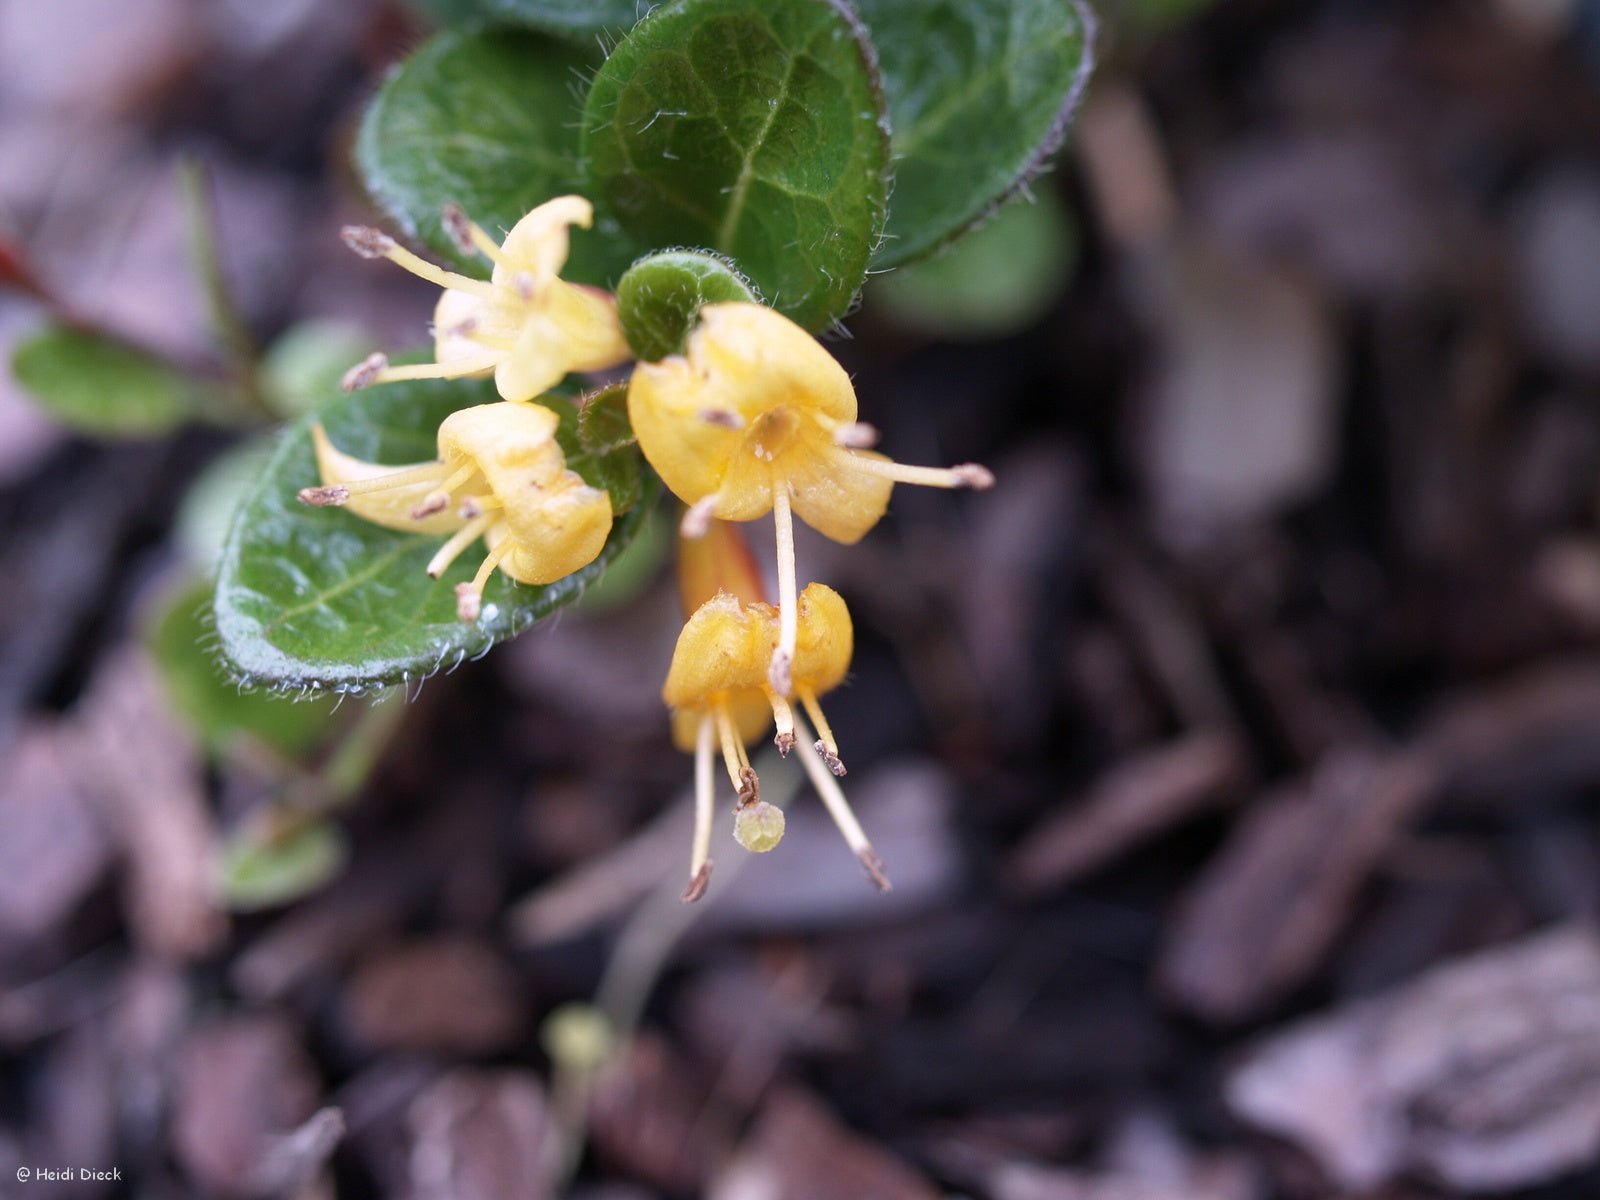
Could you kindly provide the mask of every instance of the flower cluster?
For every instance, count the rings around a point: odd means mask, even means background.
[[[819,582],[798,588],[793,529],[795,516],[832,540],[853,545],[884,516],[894,484],[987,488],[994,478],[976,463],[946,469],[906,466],[870,450],[877,433],[858,420],[856,395],[846,371],[810,334],[776,311],[756,303],[728,302],[702,307],[680,353],[634,365],[627,391],[628,417],[644,458],[687,509],[681,523],[679,578],[687,617],[662,690],[678,745],[695,753],[695,829],[686,901],[707,889],[718,752],[736,796],[735,837],[749,851],[771,850],[783,835],[783,813],[764,801],[746,749],[771,728],[780,754],[809,743],[799,756],[822,800],[875,885],[887,891],[889,879],[837,782],[846,769],[819,700],[848,674],[854,639],[850,615],[839,593]],[[366,257],[384,257],[444,289],[435,311],[435,362],[397,367],[375,354],[346,375],[347,390],[398,379],[493,376],[503,401],[455,412],[439,428],[437,462],[387,468],[351,458],[314,430],[321,485],[300,492],[306,503],[341,506],[384,527],[449,537],[427,568],[435,578],[480,537],[488,547],[474,580],[456,588],[460,618],[477,620],[484,585],[497,568],[521,583],[549,583],[594,561],[612,527],[610,500],[567,468],[554,436],[558,417],[534,400],[568,373],[617,367],[630,358],[612,295],[562,280],[570,226],[589,226],[593,210],[583,198],[568,195],[533,209],[499,244],[456,209],[446,209],[445,225],[463,252],[482,252],[494,265],[489,282],[441,270],[372,228],[347,228],[346,243]],[[771,512],[776,534],[777,605],[768,604],[756,565],[735,526]]]

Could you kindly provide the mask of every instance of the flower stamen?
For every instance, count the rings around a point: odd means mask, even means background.
[[[848,455],[848,462],[852,469],[900,483],[951,489],[970,488],[974,490],[985,490],[993,486],[995,480],[991,471],[977,463],[967,463],[948,468],[914,466],[887,459],[855,455]]]
[[[780,627],[778,644],[771,658],[768,671],[769,686],[774,694],[787,697],[793,690],[791,672],[797,640],[797,591],[792,512],[787,481],[781,481],[773,486],[773,511],[776,536]]]
[[[834,776],[843,776],[848,773],[840,758],[835,737],[812,688],[803,686],[797,689],[797,694],[818,735],[814,748]]]
[[[478,224],[470,219],[458,204],[446,203],[441,210],[442,223],[446,232],[462,254],[480,253],[497,265],[504,265],[505,260],[500,247]]]
[[[687,903],[699,900],[706,891],[712,866],[709,856],[714,797],[714,772],[713,757],[717,735],[717,719],[708,713],[701,717],[698,728],[695,755],[695,826],[692,846],[689,883],[681,898]]]
[[[720,700],[715,703],[714,710],[725,769],[735,790],[742,792],[746,785],[743,773],[749,771],[753,775],[741,741],[738,736],[726,701]]]
[[[457,615],[460,620],[469,622],[477,620],[481,614],[482,594],[488,580],[498,565],[514,548],[511,538],[504,538],[482,561],[474,578],[470,583],[457,584],[455,591],[457,602]]]
[[[837,446],[850,449],[869,449],[876,445],[880,439],[880,433],[876,427],[868,423],[856,421],[839,425],[833,432],[833,440]]]
[[[444,463],[428,463],[418,466],[399,470],[368,479],[346,481],[341,483],[301,489],[296,497],[302,502],[317,507],[344,505],[351,496],[363,495],[425,483],[433,483],[446,477],[447,469]]]
[[[680,522],[680,535],[686,539],[695,540],[705,537],[710,530],[720,495],[714,493],[696,502],[688,507]]]
[[[801,754],[800,759],[816,791],[853,852],[861,863],[871,882],[883,893],[893,889],[885,871],[885,865],[872,846],[834,776],[827,770],[819,759]],[[806,732],[803,725],[797,721],[797,725],[803,737]]]
[[[385,258],[413,274],[444,289],[464,292],[492,301],[497,294],[490,283],[440,268],[401,246],[392,238],[375,228],[364,226],[345,226],[340,234],[348,247],[363,258]]]
[[[792,708],[784,697],[768,690],[767,698],[773,710],[775,729],[774,743],[782,756],[786,757],[796,743]]]
[[[495,514],[487,513],[473,519],[450,537],[428,563],[426,571],[430,578],[438,579],[471,543],[484,534],[497,518]]]

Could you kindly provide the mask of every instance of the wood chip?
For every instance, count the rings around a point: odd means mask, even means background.
[[[749,1144],[720,1177],[710,1193],[711,1200],[831,1200],[841,1197],[881,1200],[935,1200],[940,1192],[891,1152],[847,1130],[816,1099],[794,1088],[776,1092],[767,1102]]]
[[[1066,884],[1098,869],[1145,840],[1228,797],[1247,770],[1246,752],[1236,735],[1220,731],[1203,731],[1123,760],[1096,781],[1082,801],[1058,812],[1025,837],[1007,872],[1008,881],[1022,895],[1032,895]]]
[[[1535,1185],[1593,1161],[1600,1152],[1600,941],[1587,928],[1567,926],[1439,966],[1400,988],[1293,1026],[1259,1046],[1227,1081],[1227,1100],[1241,1118],[1299,1143],[1341,1188],[1365,1192],[1404,1172],[1423,1171],[1454,1192],[1498,1192]]]
[[[1172,1002],[1213,1022],[1235,1022],[1259,1013],[1313,973],[1351,913],[1353,897],[1394,839],[1436,790],[1436,773],[1424,758],[1412,754],[1349,750],[1333,755],[1311,777],[1257,803],[1200,878],[1174,922],[1159,965],[1160,982]]]

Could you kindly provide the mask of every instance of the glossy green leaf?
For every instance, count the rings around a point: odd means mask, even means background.
[[[887,129],[872,51],[852,10],[837,0],[679,0],[657,9],[619,43],[596,77],[585,106],[582,153],[597,197],[646,245],[699,247],[724,253],[737,262],[771,304],[810,328],[821,328],[845,313],[862,281],[882,229],[887,193]]]
[[[348,857],[347,839],[340,828],[332,822],[313,822],[271,834],[248,827],[223,842],[218,865],[218,887],[224,903],[234,911],[248,911],[286,904],[326,885],[339,873]]]
[[[242,692],[219,664],[210,648],[212,640],[206,619],[212,592],[208,582],[198,578],[162,597],[145,625],[144,640],[154,659],[172,705],[213,754],[225,755],[245,739],[254,739],[291,758],[300,758],[327,740],[332,727],[333,698],[318,698],[302,701],[255,692]]]
[[[895,181],[887,233],[873,266],[894,266],[921,258],[976,223],[1039,172],[1060,146],[1092,70],[1094,16],[1083,0],[858,0],[878,53],[892,122]]]
[[[685,339],[696,323],[701,306],[724,301],[755,301],[759,299],[736,269],[716,255],[699,251],[668,251],[639,260],[623,275],[617,286],[618,313],[623,332],[638,359],[652,362],[682,351]]]
[[[441,225],[442,206],[455,202],[497,239],[530,209],[557,195],[583,191],[577,163],[581,84],[600,64],[597,46],[578,47],[540,34],[507,30],[442,33],[425,44],[390,75],[368,106],[357,140],[356,161],[370,192],[406,233],[425,242],[442,258],[478,274],[487,273],[482,259],[462,255]],[[614,222],[600,216],[593,230],[574,230],[565,278],[609,286],[642,249],[622,236]]]
[[[192,415],[196,408],[195,390],[187,379],[146,352],[90,331],[53,324],[20,342],[13,354],[12,371],[18,383],[51,415],[69,427],[88,434],[103,436],[146,436],[167,433]]]
[[[518,584],[496,571],[485,591],[482,618],[464,623],[455,616],[454,584],[471,579],[480,556],[470,549],[436,582],[424,570],[441,539],[383,529],[339,508],[310,508],[296,501],[298,489],[318,483],[310,436],[311,416],[293,425],[239,512],[222,552],[215,601],[216,629],[222,651],[242,680],[279,689],[326,689],[355,692],[418,679],[477,655],[578,597],[630,540],[644,512],[640,459],[632,447],[601,456],[577,444],[575,410],[569,401],[546,401],[564,414],[560,436],[569,464],[590,482],[610,489],[618,516],[610,540],[595,563],[544,588]],[[499,399],[489,381],[430,381],[387,384],[331,399],[315,413],[338,448],[368,461],[403,464],[434,458],[437,425],[452,410]]]
[[[909,329],[939,337],[957,339],[997,338],[1018,332],[1037,321],[1069,281],[1076,247],[1071,219],[1053,193],[1042,192],[1034,203],[1013,202],[986,224],[935,257],[874,278],[866,302],[876,304]]]

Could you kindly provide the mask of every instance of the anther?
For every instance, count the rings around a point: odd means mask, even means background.
[[[523,271],[515,274],[512,279],[512,286],[519,297],[525,301],[533,300],[536,290],[536,282],[534,277],[531,273]]]
[[[410,510],[408,514],[410,518],[419,521],[444,510],[448,505],[450,497],[448,492],[442,491],[435,491],[426,496],[420,504]]]
[[[760,802],[760,793],[759,778],[753,768],[746,766],[740,769],[739,774],[740,784],[737,795],[736,810],[747,808]]]
[[[480,516],[483,511],[478,501],[474,498],[465,499],[458,509],[458,515],[461,519],[470,520]]]
[[[341,379],[341,389],[346,392],[351,392],[371,386],[389,366],[389,360],[381,353],[373,353],[348,370]]]
[[[886,874],[886,866],[880,857],[870,845],[857,851],[857,856],[871,882],[880,892],[887,893],[892,891],[892,885]]]
[[[680,523],[680,533],[685,539],[696,540],[705,537],[710,530],[718,500],[715,494],[697,501],[687,509]]]
[[[446,203],[441,210],[442,226],[460,253],[464,255],[475,254],[476,248],[472,235],[471,224],[464,211],[457,203]]]
[[[842,777],[847,774],[847,770],[835,749],[831,748],[827,743],[819,739],[814,744],[814,749],[832,774],[837,777]]]
[[[706,860],[693,875],[681,898],[683,903],[693,903],[699,901],[704,895],[707,889],[712,868],[712,861]]]
[[[795,734],[791,731],[777,733],[774,738],[774,743],[781,756],[786,757],[796,744]]]
[[[385,257],[396,248],[395,240],[374,227],[366,226],[348,225],[341,228],[341,238],[350,249],[362,257],[370,259]]]
[[[297,495],[299,502],[318,507],[343,505],[349,499],[349,489],[343,485],[327,485],[316,487],[307,487],[300,490]]]
[[[881,438],[877,428],[865,422],[852,422],[836,427],[833,437],[835,444],[841,447],[853,449],[867,449],[876,445]]]
[[[701,410],[699,415],[701,420],[707,424],[731,430],[738,430],[744,428],[745,422],[742,416],[733,410],[720,408],[708,408]]]
[[[951,474],[959,481],[960,485],[976,490],[987,490],[995,485],[995,477],[989,469],[977,463],[964,463],[950,468]]]
[[[474,622],[481,616],[482,592],[469,581],[456,585],[455,589],[458,619],[465,622]]]
[[[481,322],[475,317],[468,317],[445,329],[446,336],[461,337],[470,337],[478,331]]]

